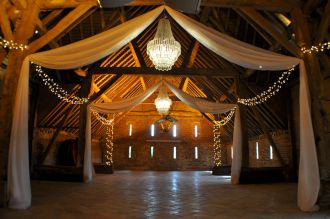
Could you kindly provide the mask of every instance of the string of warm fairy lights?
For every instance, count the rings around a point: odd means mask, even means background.
[[[65,101],[71,104],[83,104],[88,102],[89,100],[89,98],[84,98],[78,97],[74,95],[70,95],[67,91],[62,88],[51,78],[45,73],[43,71],[41,67],[42,66],[36,65],[35,69],[37,73],[38,76],[41,77],[44,83],[49,89],[52,93],[60,99]]]
[[[28,48],[27,45],[21,44],[22,43],[17,43],[12,40],[7,40],[1,37],[0,38],[0,45],[4,48],[9,48],[10,50],[12,49],[19,50],[23,51],[23,50]]]
[[[103,117],[97,112],[96,111],[92,111],[93,115],[97,118],[97,120],[103,124],[104,125],[109,126],[113,124],[113,119],[110,119],[110,120]]]
[[[220,131],[221,125],[218,123],[214,123],[213,133],[214,135],[214,146],[213,150],[214,154],[214,162],[216,167],[217,167],[221,166],[222,162],[221,160],[222,154],[221,139],[221,135]]]
[[[250,106],[254,106],[262,103],[266,101],[277,93],[278,93],[282,86],[288,81],[289,77],[294,69],[294,67],[286,71],[284,71],[277,81],[265,91],[264,91],[260,94],[252,98],[248,98],[244,99],[242,98],[238,98],[238,103],[239,103]]]
[[[107,166],[112,166],[113,162],[113,128],[114,130],[113,121],[111,125],[107,125],[106,130],[106,138],[105,155],[105,162]]]
[[[221,120],[219,121],[214,121],[214,127],[213,131],[214,137],[214,146],[213,150],[214,154],[214,162],[216,167],[221,166],[222,162],[221,159],[222,155],[221,136],[221,126],[223,126],[227,124],[230,121],[234,114],[236,109],[236,107],[234,107],[234,108],[230,110],[229,114]]]
[[[214,123],[218,125],[223,126],[225,125],[230,121],[234,114],[236,109],[236,107],[232,108],[234,109],[231,109],[228,115],[219,121],[216,121],[215,119]]]
[[[315,53],[322,52],[327,49],[330,49],[330,40],[329,42],[321,43],[308,49],[306,47],[302,47],[301,49],[302,53],[306,54],[306,53],[310,54]]]
[[[114,122],[114,118],[112,119],[107,119],[101,116],[98,112],[94,111],[92,111],[93,114],[96,118],[102,124],[106,126],[106,135],[105,152],[104,156],[105,158],[105,162],[107,166],[111,166],[113,163],[113,138]]]

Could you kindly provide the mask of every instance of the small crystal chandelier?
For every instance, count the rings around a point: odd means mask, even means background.
[[[168,19],[163,18],[159,21],[156,34],[153,40],[149,41],[147,45],[147,53],[149,57],[155,66],[156,70],[166,71],[171,70],[172,67],[181,53],[181,47],[179,43],[174,38],[171,29],[170,23]]]
[[[173,101],[169,98],[167,93],[164,87],[165,86],[161,86],[159,93],[156,99],[155,100],[155,105],[157,110],[159,114],[163,115],[167,115],[171,106],[172,102]]]

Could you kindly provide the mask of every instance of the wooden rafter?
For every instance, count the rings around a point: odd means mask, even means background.
[[[321,22],[319,26],[318,31],[315,32],[317,33],[316,35],[314,43],[316,45],[322,43],[327,33],[328,35],[328,31],[330,23],[330,1],[328,1],[324,11],[323,14],[323,18],[322,16]]]
[[[0,3],[0,24],[2,32],[7,40],[14,40],[14,37],[12,31],[9,17],[6,9],[7,7],[10,3],[6,0],[5,0]]]
[[[88,11],[96,5],[92,4],[81,4],[70,12],[70,13],[59,22],[51,29],[44,35],[30,44],[29,45],[29,53],[33,53],[41,48],[57,37],[65,31],[70,26],[76,21],[86,14],[87,10]]]
[[[97,67],[90,73],[95,74],[121,74],[140,75],[138,74],[145,75],[165,75],[188,76],[214,76],[226,78],[234,78],[238,77],[238,76],[237,72],[233,72],[228,69],[201,69],[179,68],[174,68],[168,71],[161,71],[154,69],[156,68],[140,67]]]
[[[60,0],[40,0],[38,3],[39,7],[43,10],[61,9],[64,8],[75,8],[80,6],[84,4],[86,4],[94,6],[99,6],[99,4],[97,0],[64,0],[66,1]]]
[[[287,39],[286,34],[284,33],[279,32],[276,28],[274,28],[273,24],[270,22],[263,16],[257,11],[255,9],[247,8],[240,8],[241,11],[257,24],[261,27],[276,40],[285,48],[295,56],[299,56],[300,52],[299,48],[293,43]]]

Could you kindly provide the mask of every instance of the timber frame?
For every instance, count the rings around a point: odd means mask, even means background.
[[[303,3],[295,0],[201,0],[201,12],[191,17],[219,31],[244,41],[266,49],[304,59],[307,69],[312,100],[312,111],[314,130],[319,158],[322,187],[319,200],[321,206],[330,206],[330,202],[323,198],[330,194],[330,163],[326,161],[330,158],[328,127],[330,109],[327,103],[330,93],[327,89],[330,69],[329,55],[322,53],[315,55],[301,54],[300,47],[308,47],[329,40],[330,10],[330,1],[318,1],[308,0]],[[182,90],[192,95],[215,101],[236,103],[238,97],[251,97],[259,93],[277,78],[269,72],[261,72],[249,69],[245,69],[228,62],[207,49],[182,30],[172,19],[174,36],[181,42],[183,53],[172,70],[167,72],[160,72],[154,69],[146,54],[146,43],[155,35],[156,21],[138,37],[123,48],[111,55],[89,66],[82,66],[87,76],[80,78],[80,83],[73,85],[72,93],[86,98],[91,88],[94,92],[90,98],[91,101],[108,101],[133,96],[145,90],[161,77],[165,77]],[[21,65],[25,57],[29,54],[65,45],[101,32],[164,4],[164,0],[133,0],[128,5],[114,9],[100,9],[97,0],[0,0],[0,17],[1,37],[28,45],[28,49],[24,51],[7,50],[0,47],[0,63],[7,59],[6,72],[0,87],[1,102],[0,111],[0,128],[5,131],[0,133],[0,154],[4,154],[0,159],[0,181],[6,177],[7,158],[13,105]],[[288,102],[287,115],[280,115],[278,111],[266,103],[250,108],[245,106],[242,112],[242,119],[246,121],[244,143],[246,151],[248,137],[265,134],[271,144],[275,146],[275,153],[284,167],[285,164],[271,137],[271,132],[280,129],[289,129],[292,134],[292,145],[296,145],[294,133],[292,107]],[[39,127],[56,127],[56,131],[39,163],[44,161],[60,130],[64,130],[79,136],[79,149],[83,152],[86,111],[86,105],[78,106],[71,106],[59,101],[44,117],[29,125],[30,130]],[[103,126],[96,121],[92,121],[93,135],[100,136],[104,134]],[[232,134],[233,122],[230,122],[223,130],[229,140]],[[296,76],[281,95],[286,97],[297,80]],[[202,114],[210,121],[221,118],[223,115]],[[51,76],[64,84],[59,72]],[[290,168],[297,168],[296,158],[289,164]],[[119,122],[126,113],[117,115]],[[246,156],[243,160],[244,165],[248,165],[248,159]],[[288,20],[289,24],[280,19],[281,15]],[[37,100],[31,100],[31,106],[35,104]],[[31,115],[39,114],[36,109]],[[118,89],[123,93],[118,95]]]

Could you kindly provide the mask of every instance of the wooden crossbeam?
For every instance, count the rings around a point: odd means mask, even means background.
[[[11,27],[10,21],[6,8],[8,2],[6,1],[2,1],[0,4],[0,24],[2,32],[3,33],[6,40],[14,40],[14,38]]]
[[[94,6],[98,6],[99,4],[97,0],[64,0],[66,1],[60,0],[39,0],[39,7],[43,10],[49,10],[63,8],[73,8],[78,7],[83,4],[88,4]]]
[[[201,3],[202,6],[217,7],[235,8],[242,7],[246,7],[263,10],[273,11],[284,12],[288,12],[296,5],[293,1],[289,0],[238,0],[202,0]]]
[[[82,4],[77,7],[77,8],[73,9],[70,13],[59,22],[51,29],[44,35],[27,46],[29,46],[29,49],[28,49],[30,53],[34,53],[35,52],[53,40],[61,34],[73,23],[81,17],[95,5],[91,4]]]
[[[99,91],[100,92],[98,92],[94,94],[89,98],[89,102],[93,102],[95,100],[100,96],[111,86],[123,75],[121,74],[117,74],[119,75],[116,75],[109,80]]]
[[[279,32],[276,28],[274,28],[273,24],[270,22],[263,16],[257,11],[255,9],[247,8],[240,8],[240,9],[246,16],[252,20],[269,34],[276,40],[285,48],[295,56],[299,56],[300,52],[299,48],[295,44],[288,40],[285,33],[283,33]]]
[[[191,76],[214,76],[226,78],[234,78],[238,77],[238,73],[227,70],[221,69],[203,69],[181,68],[174,68],[168,71],[160,71],[154,68],[142,67],[97,67],[90,72],[93,74],[115,74],[138,75],[164,75]]]
[[[319,26],[318,31],[316,31],[317,34],[314,43],[314,45],[316,45],[320,43],[324,40],[325,36],[328,32],[329,27],[330,23],[330,1],[328,1],[324,11],[323,14],[321,22]]]
[[[266,0],[268,1],[260,0],[201,0],[201,6],[216,7],[236,8],[239,7],[250,7],[262,10],[276,11],[281,12],[288,12],[295,6],[295,2],[290,0]],[[131,2],[126,5],[128,5],[132,6],[151,5],[161,5],[165,4],[165,0],[132,0]]]

